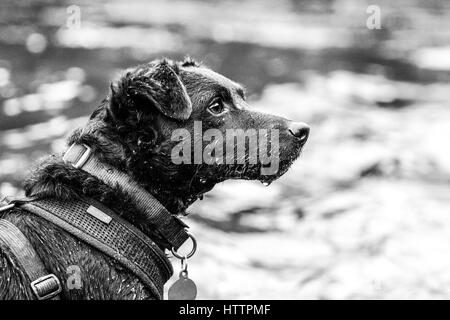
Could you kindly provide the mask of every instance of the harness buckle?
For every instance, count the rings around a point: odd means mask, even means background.
[[[48,274],[37,279],[31,282],[31,287],[33,292],[36,296],[38,300],[45,300],[50,299],[58,295],[62,290],[62,288],[59,279],[53,274]]]

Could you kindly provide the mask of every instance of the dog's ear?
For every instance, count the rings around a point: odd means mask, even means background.
[[[185,120],[190,117],[192,110],[192,104],[185,87],[175,71],[165,59],[161,61],[144,67],[139,67],[135,70],[127,73],[120,79],[116,85],[111,85],[111,89],[110,110],[114,118],[121,116],[131,108],[143,110],[154,107],[166,116],[179,120]]]

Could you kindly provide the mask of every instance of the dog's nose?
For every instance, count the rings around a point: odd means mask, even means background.
[[[300,122],[291,122],[288,128],[289,132],[298,139],[299,139],[301,143],[306,143],[307,140],[309,136],[310,128],[306,123]]]

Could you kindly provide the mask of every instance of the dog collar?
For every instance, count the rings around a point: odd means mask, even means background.
[[[145,213],[150,223],[156,226],[159,233],[170,245],[168,249],[174,252],[189,238],[193,238],[185,229],[189,227],[175,216],[170,213],[159,201],[143,188],[140,186],[125,173],[115,168],[101,162],[94,156],[90,147],[84,144],[72,144],[63,156],[63,161],[96,177],[108,185],[112,186],[119,185],[131,198],[138,209]]]

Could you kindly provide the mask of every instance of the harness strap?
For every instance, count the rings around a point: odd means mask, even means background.
[[[105,164],[100,162],[92,153],[91,149],[88,145],[72,144],[63,157],[64,161],[70,163],[76,168],[81,169],[94,176],[111,186],[119,185],[123,188],[134,201],[134,202],[142,212],[145,212],[150,222],[159,228],[157,229],[172,247],[166,249],[173,249],[177,250],[189,237],[186,229],[188,226],[175,216],[170,213],[163,205],[148,192],[140,186],[125,173]]]
[[[58,226],[74,236],[84,241],[105,254],[118,261],[136,275],[159,299],[163,299],[163,284],[173,275],[173,269],[164,252],[149,238],[133,226],[116,215],[112,210],[93,200],[83,198],[78,200],[64,201],[56,199],[38,199],[31,202],[18,202],[17,205],[33,213]]]
[[[31,287],[35,295],[38,300],[46,300],[48,299],[59,300],[59,294],[62,289],[59,279],[53,274],[49,274],[46,270],[40,258],[39,258],[31,244],[21,231],[12,223],[9,221],[4,219],[0,219],[0,244],[3,244],[15,257],[29,278]]]

